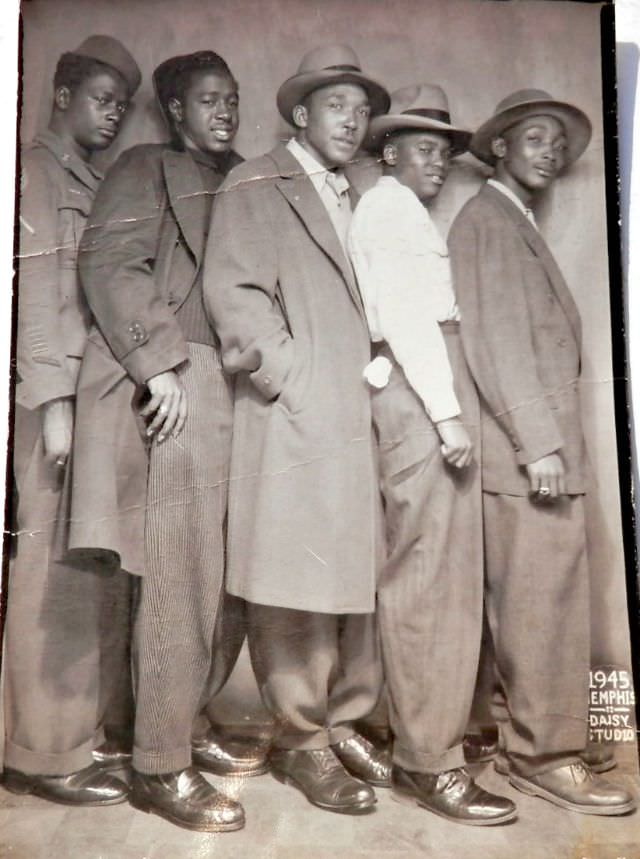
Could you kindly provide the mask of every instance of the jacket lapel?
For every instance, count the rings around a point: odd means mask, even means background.
[[[280,144],[270,154],[278,169],[280,178],[275,184],[294,210],[317,245],[329,256],[341,273],[351,296],[360,312],[364,313],[362,302],[351,265],[325,208],[311,181],[299,163],[284,145]]]
[[[582,337],[581,322],[578,308],[565,280],[555,260],[544,239],[540,233],[514,203],[498,190],[486,185],[483,189],[483,194],[487,194],[493,202],[500,206],[509,217],[515,222],[521,235],[531,250],[541,262],[557,297],[568,319],[578,345],[580,348]]]
[[[167,149],[163,154],[163,169],[169,202],[182,235],[193,255],[197,266],[201,263],[203,257],[205,237],[208,226],[206,195],[198,166],[188,153]]]

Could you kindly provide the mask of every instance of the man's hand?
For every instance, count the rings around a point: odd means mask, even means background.
[[[526,466],[530,484],[530,492],[535,500],[545,501],[557,499],[560,495],[566,495],[565,470],[561,457],[556,453],[551,453]]]
[[[157,434],[158,443],[162,443],[169,434],[176,436],[182,431],[187,415],[187,409],[186,394],[178,375],[174,370],[169,370],[152,377],[147,382],[147,386],[151,395],[151,399],[140,411],[141,417],[150,419],[146,431],[147,436],[151,438]]]
[[[452,418],[435,423],[442,442],[441,450],[443,457],[447,463],[458,468],[463,468],[470,464],[473,458],[473,444],[463,424],[459,418]]]
[[[74,412],[72,398],[61,398],[44,403],[41,408],[42,414],[42,430],[45,458],[47,462],[61,467],[65,466],[66,462],[71,450]]]

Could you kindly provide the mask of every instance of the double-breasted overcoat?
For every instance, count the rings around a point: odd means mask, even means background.
[[[335,613],[371,612],[374,607],[375,581],[374,533],[376,517],[370,398],[362,373],[370,358],[369,335],[359,292],[347,257],[319,195],[299,163],[282,144],[271,152],[234,169],[225,181],[214,210],[204,268],[204,298],[221,341],[224,368],[237,375],[229,512],[227,587],[234,594],[256,603],[308,611]]]

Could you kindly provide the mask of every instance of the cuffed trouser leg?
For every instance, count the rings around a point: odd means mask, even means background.
[[[380,446],[380,466],[386,514],[388,559],[380,578],[378,590],[379,619],[384,666],[390,705],[390,723],[394,735],[393,762],[405,769],[420,772],[438,772],[464,766],[462,742],[469,715],[477,669],[482,626],[482,595],[483,585],[481,500],[477,462],[461,471],[446,465],[440,451],[440,439],[422,404],[408,384],[400,367],[395,362],[388,386],[373,395],[373,415]],[[464,419],[473,437],[478,421],[477,400],[460,349],[456,324],[443,328]]]
[[[214,680],[227,677],[233,665],[216,666],[217,660],[235,660],[239,647],[229,652],[218,646],[224,578],[224,545],[233,407],[230,381],[222,374],[218,353],[208,346],[190,344],[190,362],[182,375],[190,412],[181,435],[152,448],[149,467],[146,536],[147,569],[141,585],[134,635],[134,656],[136,679],[136,716],[133,767],[143,773],[156,774],[183,769],[191,764],[191,739],[194,722],[212,693]]]
[[[116,571],[109,572],[93,564],[68,566],[53,560],[58,517],[64,515],[62,486],[63,470],[45,461],[41,435],[41,414],[16,406],[14,468],[19,494],[17,553],[10,567],[4,649],[5,766],[30,774],[66,775],[92,764],[91,750],[103,740],[102,723],[113,696],[118,674],[109,658],[108,642],[103,630],[110,628],[112,638],[127,638],[120,622],[129,593],[128,576]]]
[[[589,638],[589,575],[587,562],[583,500],[581,496],[566,497],[552,504],[536,504],[528,498],[484,493],[484,514],[487,581],[486,605],[494,643],[497,668],[510,718],[501,724],[507,753],[518,771],[525,775],[546,771],[578,760],[578,753],[585,747],[588,728]]]
[[[275,742],[278,747],[293,749],[319,749],[347,738],[354,734],[353,721],[365,717],[373,710],[380,694],[382,682],[373,614],[337,615],[302,611],[248,603],[249,630],[248,635],[252,662],[264,704],[274,717],[276,724]]]

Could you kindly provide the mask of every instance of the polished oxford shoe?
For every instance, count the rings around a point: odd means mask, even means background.
[[[297,750],[273,749],[270,756],[270,765],[273,776],[283,783],[292,785],[299,789],[312,804],[329,811],[348,814],[366,813],[372,809],[376,801],[375,794],[371,787],[349,775],[330,747],[317,750]]]
[[[131,805],[140,810],[160,816],[176,825],[190,830],[206,832],[222,832],[238,830],[243,827],[245,821],[243,808],[240,804],[216,790],[195,768],[191,767],[183,770],[159,775],[149,775],[133,771],[130,793],[129,797]]]
[[[484,762],[492,760],[497,754],[499,750],[499,743],[498,732],[491,729],[483,729],[480,733],[466,733],[463,739],[463,750],[465,759],[467,763],[471,764]]]
[[[483,826],[506,823],[516,817],[517,811],[515,804],[507,798],[489,793],[479,786],[464,768],[455,769],[433,774],[410,772],[394,765],[392,775],[394,799],[421,807],[451,821],[469,825]]]
[[[388,752],[379,750],[369,741],[356,733],[352,737],[330,746],[344,767],[351,775],[373,786],[386,788],[391,786],[391,762]]]
[[[116,770],[131,766],[132,754],[130,748],[125,748],[122,743],[112,740],[107,740],[92,751],[92,756],[96,764],[103,770]]]
[[[105,772],[94,763],[79,771],[64,776],[30,775],[5,767],[2,784],[10,791],[17,794],[30,794],[60,804],[78,806],[98,806],[113,805],[125,802],[128,794],[128,787],[124,782]]]
[[[203,738],[192,740],[192,760],[195,767],[223,776],[233,775],[250,776],[256,776],[268,772],[267,753],[267,748],[254,741],[241,737],[221,737],[210,730]]]
[[[601,773],[609,771],[613,769],[618,765],[612,749],[608,746],[595,743],[590,743],[580,754],[581,759],[589,768],[593,773]]]
[[[530,795],[541,797],[563,808],[576,812],[595,815],[618,815],[632,811],[636,806],[634,799],[627,790],[593,774],[587,766],[580,762],[553,769],[543,773],[526,776],[520,775],[512,767],[509,776],[510,783],[519,790]]]

